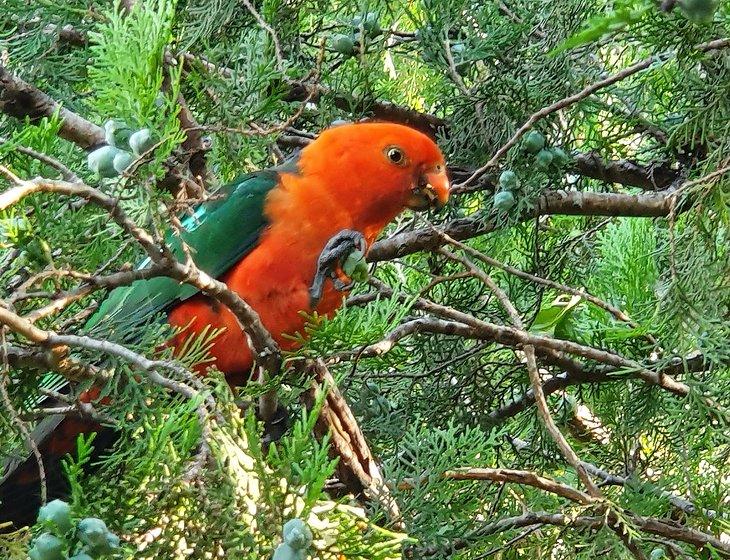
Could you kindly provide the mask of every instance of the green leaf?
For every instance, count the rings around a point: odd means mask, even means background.
[[[582,45],[590,44],[621,30],[642,20],[647,13],[654,8],[652,2],[632,0],[617,3],[618,8],[609,14],[590,18],[582,30],[566,39],[548,53],[551,57],[560,53]]]
[[[575,308],[583,299],[579,296],[574,296],[560,295],[548,305],[541,308],[528,331],[532,332],[552,335],[563,338],[560,334],[566,335],[572,332],[569,323],[570,318]]]

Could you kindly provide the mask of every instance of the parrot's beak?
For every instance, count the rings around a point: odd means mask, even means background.
[[[434,171],[422,173],[419,178],[417,184],[412,190],[411,194],[406,205],[412,210],[423,211],[430,209],[441,210],[448,202],[450,186],[445,171]]]

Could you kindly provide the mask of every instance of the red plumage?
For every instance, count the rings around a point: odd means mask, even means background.
[[[290,350],[295,346],[285,335],[301,331],[305,321],[301,311],[313,312],[309,305],[309,290],[314,278],[320,253],[330,239],[342,230],[356,230],[363,234],[369,247],[387,224],[406,208],[424,209],[432,205],[443,205],[449,196],[443,156],[434,142],[422,133],[401,125],[382,123],[364,123],[331,128],[301,152],[297,172],[280,172],[278,184],[268,194],[264,208],[268,224],[257,245],[220,278],[259,313],[263,323],[283,349]],[[170,342],[175,345],[211,326],[225,329],[215,340],[211,352],[217,368],[224,373],[232,386],[248,381],[252,365],[252,355],[245,336],[234,315],[226,308],[204,295],[196,295],[174,308],[168,315],[170,324],[186,328]],[[3,504],[2,518],[15,520],[17,524],[31,523],[37,505],[38,469],[32,457],[21,464],[3,485],[0,494]],[[62,478],[58,469],[58,458],[74,449],[77,434],[98,430],[99,425],[83,419],[65,418],[39,444],[46,466],[47,479],[63,489]],[[316,312],[330,316],[341,304],[343,296],[328,280]],[[113,441],[114,433],[107,428],[97,439],[97,450]]]

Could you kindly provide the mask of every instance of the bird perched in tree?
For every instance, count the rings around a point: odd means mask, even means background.
[[[196,266],[225,283],[259,313],[262,323],[284,350],[293,350],[295,343],[284,335],[302,331],[305,321],[301,311],[330,316],[340,305],[349,282],[341,267],[347,255],[360,248],[364,254],[386,225],[405,209],[422,210],[441,207],[448,201],[449,187],[443,155],[432,139],[406,126],[389,123],[360,123],[337,126],[324,131],[294,159],[280,167],[247,174],[220,189],[215,199],[199,206],[193,215],[184,220],[181,235],[169,235],[167,239],[174,253],[182,257],[181,238],[189,247]],[[231,386],[244,384],[249,378],[253,364],[252,352],[235,314],[193,287],[162,276],[138,282],[113,290],[84,328],[87,332],[103,326],[112,331],[132,315],[149,317],[164,311],[170,324],[180,329],[171,342],[177,346],[209,327],[224,329],[214,342],[210,353]],[[0,490],[0,518],[32,523],[29,513],[37,510],[38,470],[32,458],[6,469]],[[53,470],[52,461],[73,449],[77,433],[97,430],[99,426],[87,420],[67,417],[45,422],[47,427],[37,431],[47,473]]]

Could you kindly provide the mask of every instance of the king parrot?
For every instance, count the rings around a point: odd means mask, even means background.
[[[371,122],[341,125],[327,129],[299,153],[297,158],[279,167],[247,174],[220,188],[216,196],[183,221],[183,229],[179,237],[171,233],[165,238],[177,256],[182,256],[180,237],[186,242],[198,267],[223,282],[258,312],[263,324],[283,350],[293,350],[297,344],[286,334],[302,333],[306,320],[301,311],[331,316],[344,300],[334,273],[314,292],[325,248],[343,231],[355,232],[366,251],[388,223],[407,208],[419,211],[445,206],[450,191],[443,156],[437,145],[423,133],[399,124]],[[164,311],[170,325],[180,328],[171,342],[176,347],[210,327],[223,330],[214,340],[210,354],[231,387],[247,383],[254,360],[245,334],[233,312],[190,286],[165,277],[155,277],[113,290],[86,324],[85,332],[103,328],[110,334],[128,324],[131,317],[147,318]],[[18,526],[33,522],[39,503],[37,466],[32,456],[8,463],[0,483],[0,522],[11,519]],[[64,490],[58,466],[59,458],[74,449],[78,433],[101,430],[98,424],[80,417],[55,417],[40,424],[33,435],[43,456],[50,498]],[[96,442],[97,448],[104,446],[103,434]]]

